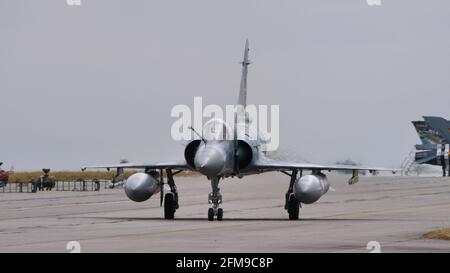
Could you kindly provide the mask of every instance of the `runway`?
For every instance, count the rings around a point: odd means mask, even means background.
[[[299,221],[289,221],[284,207],[284,196],[290,179],[282,173],[270,173],[235,179],[222,180],[220,186],[223,197],[224,221],[207,222],[207,196],[210,191],[210,182],[204,177],[175,177],[180,197],[180,209],[175,213],[176,220],[163,220],[163,210],[159,205],[159,195],[141,203],[136,203],[128,199],[122,189],[103,189],[99,192],[49,192],[0,194],[0,252],[68,252],[65,245],[70,241],[79,241],[82,252],[370,252],[365,248],[370,241],[378,241],[382,252],[450,252],[450,241],[422,239],[422,234],[435,229],[450,227],[450,178],[439,178],[361,176],[359,184],[347,185],[348,175],[330,175],[329,180],[336,192],[329,192],[316,203],[301,207]]]

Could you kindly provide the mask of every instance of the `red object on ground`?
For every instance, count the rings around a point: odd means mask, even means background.
[[[0,181],[7,181],[9,176],[9,173],[7,172],[0,172]]]

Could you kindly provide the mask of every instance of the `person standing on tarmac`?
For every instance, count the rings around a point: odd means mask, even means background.
[[[4,171],[1,167],[3,164],[3,162],[0,162],[0,187],[5,187],[8,182],[9,177],[10,173],[11,172]]]

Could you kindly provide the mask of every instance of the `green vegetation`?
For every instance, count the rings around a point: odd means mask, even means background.
[[[423,235],[423,238],[431,239],[435,239],[450,240],[450,228],[446,229],[442,229],[429,232]]]

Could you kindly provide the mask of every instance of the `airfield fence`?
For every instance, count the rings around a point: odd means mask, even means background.
[[[104,189],[109,189],[110,180],[96,180],[98,181],[90,180],[79,180],[75,181],[56,181],[54,187],[51,191],[98,191],[103,188]],[[32,182],[9,182],[4,186],[0,188],[0,193],[32,193],[33,189]]]

